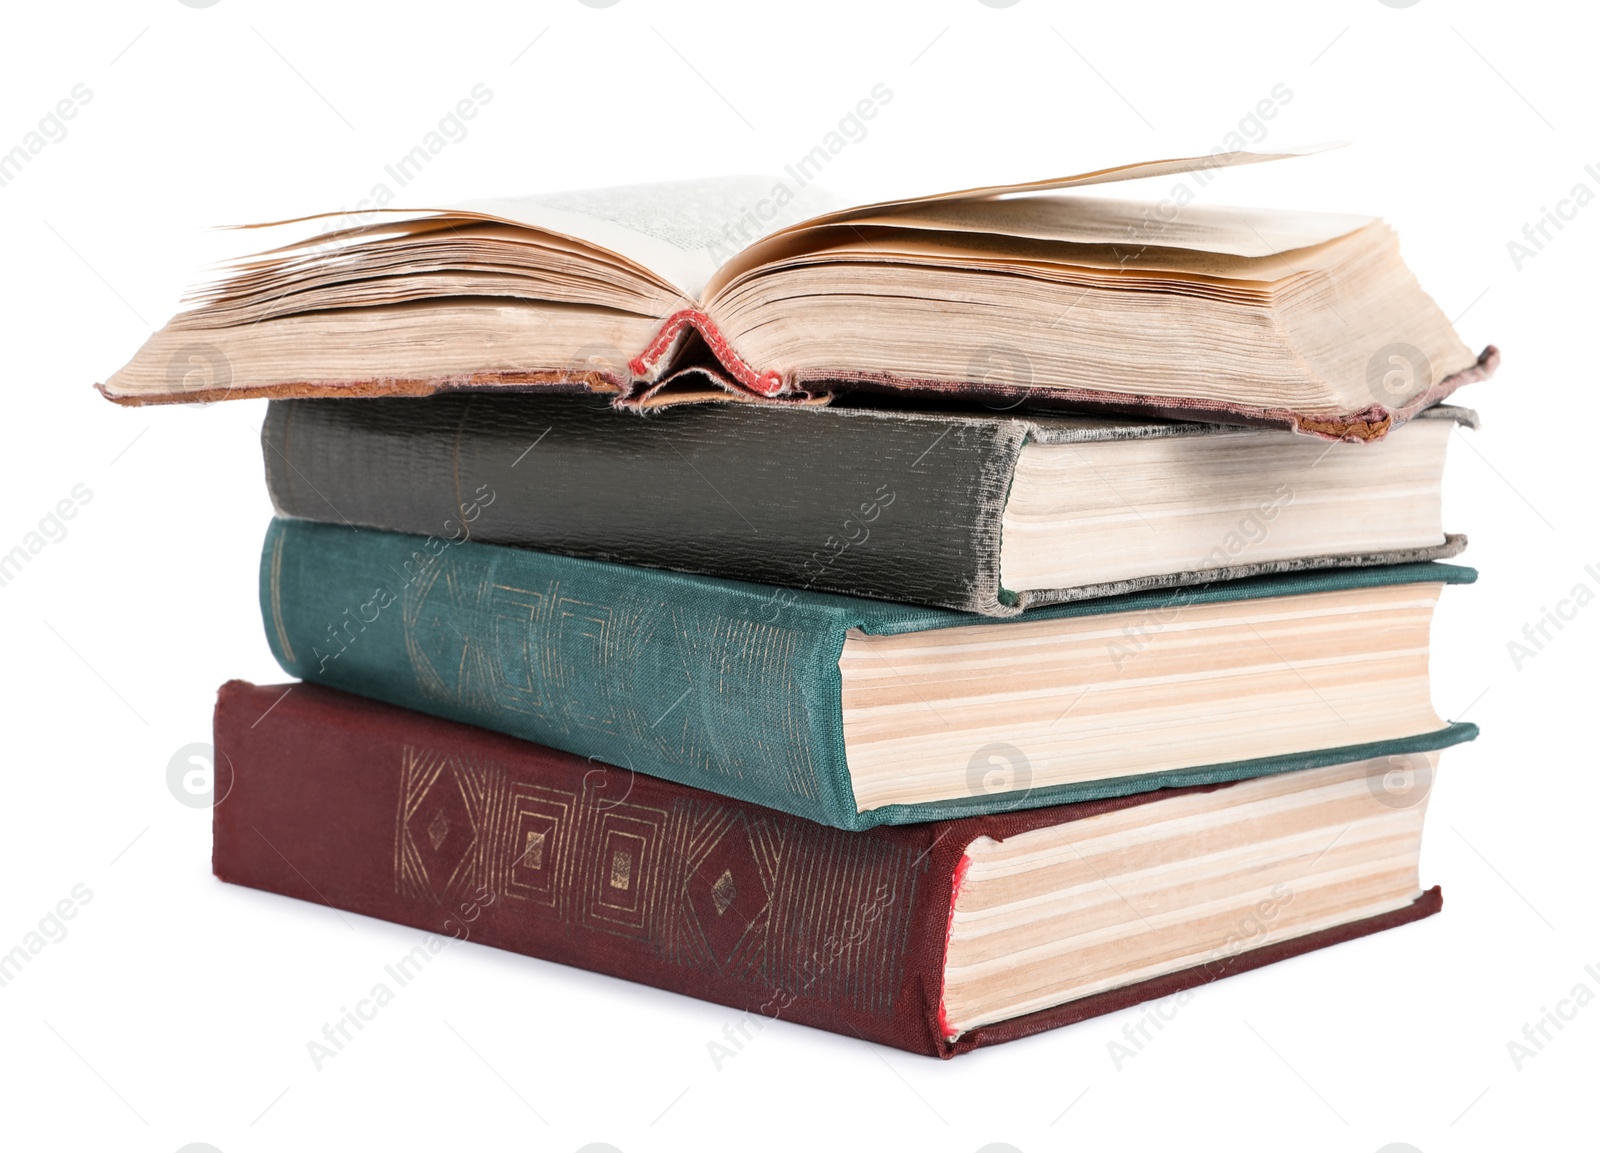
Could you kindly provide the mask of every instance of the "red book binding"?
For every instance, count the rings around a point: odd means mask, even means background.
[[[1069,1024],[1429,915],[1442,904],[1436,887],[1403,909],[1042,1010],[947,1039],[940,1018],[945,939],[966,845],[1198,790],[1176,790],[1000,815],[847,832],[481,730],[308,684],[260,687],[236,680],[221,687],[215,717],[216,783],[213,868],[220,879],[659,987],[939,1058]]]

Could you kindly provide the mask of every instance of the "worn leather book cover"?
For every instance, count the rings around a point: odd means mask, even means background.
[[[833,407],[691,406],[640,419],[619,418],[606,402],[591,398],[458,394],[436,398],[371,399],[355,405],[326,400],[272,401],[261,432],[267,484],[279,515],[428,535],[460,523],[475,540],[603,560],[1007,616],[1034,606],[1299,570],[1411,563],[1457,555],[1466,538],[1448,534],[1434,546],[1250,561],[1247,551],[1193,568],[1067,588],[1010,590],[1002,586],[1001,524],[1024,445],[1199,437],[1232,431],[1228,426],[1061,415]],[[1475,425],[1472,411],[1441,405],[1422,417]]]
[[[695,996],[752,1015],[755,1026],[780,1018],[940,1058],[1114,1011],[1434,913],[1442,903],[1437,887],[1390,912],[1269,944],[1218,954],[1203,964],[950,1036],[940,1021],[946,936],[967,846],[979,837],[1004,838],[1178,795],[1172,792],[851,833],[473,728],[312,685],[256,686],[235,680],[221,688],[215,718],[214,872],[220,879],[415,927],[440,944],[463,939]]]
[[[1172,593],[1155,592],[1041,608],[1023,617],[991,622],[962,613],[612,564],[501,546],[279,519],[267,531],[260,571],[261,609],[269,644],[282,667],[296,677],[506,733],[844,828],[912,822],[1246,777],[1448,746],[1476,735],[1470,724],[1388,731],[1380,741],[1292,751],[1220,764],[1204,759],[1141,775],[991,791],[975,787],[958,797],[928,802],[859,805],[846,750],[840,660],[852,632],[888,636],[973,625],[1008,631],[1036,621],[1138,610],[1164,615],[1202,606],[1338,590],[1463,583],[1476,578],[1472,570],[1436,563],[1264,577]],[[1363,733],[1346,717],[1338,732]]]

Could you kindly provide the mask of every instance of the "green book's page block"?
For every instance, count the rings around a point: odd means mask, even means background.
[[[1009,628],[1009,624],[957,612],[625,566],[472,542],[280,519],[268,529],[261,564],[261,604],[269,642],[281,666],[297,677],[537,742],[622,767],[849,829],[1003,811],[1248,777],[1452,745],[1476,736],[1476,727],[1461,723],[1405,739],[1070,785],[1044,787],[858,812],[846,763],[838,663],[848,630],[892,634],[976,624]],[[1477,575],[1470,569],[1433,563],[1279,576],[1042,608],[1014,622],[1169,607],[1178,594],[1185,603],[1206,603],[1405,583],[1468,583]]]

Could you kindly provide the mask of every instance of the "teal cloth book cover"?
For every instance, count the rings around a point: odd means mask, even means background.
[[[292,675],[419,711],[488,728],[603,762],[849,829],[998,812],[1221,781],[1445,747],[1476,736],[1474,725],[1458,723],[1393,738],[1225,763],[1198,763],[1154,773],[1009,789],[975,788],[970,794],[921,803],[858,806],[846,748],[840,661],[848,635],[886,636],[972,626],[1001,631],[1033,622],[1135,611],[1170,612],[1176,600],[1194,606],[1349,589],[1471,582],[1473,570],[1435,563],[1287,575],[1048,607],[1002,622],[963,613],[605,563],[470,541],[460,525],[452,536],[422,537],[280,518],[268,528],[261,563],[261,605],[269,643],[279,663]]]

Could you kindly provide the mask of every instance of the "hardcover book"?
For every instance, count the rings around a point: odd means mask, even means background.
[[[1496,365],[1492,347],[1475,358],[1402,262],[1394,233],[1375,217],[1186,205],[1181,210],[1069,191],[1141,177],[1190,174],[1202,184],[1217,170],[1286,154],[1236,152],[1131,165],[1022,184],[984,187],[826,212],[780,228],[795,194],[785,178],[745,177],[478,201],[437,211],[374,210],[363,224],[296,240],[233,266],[101,387],[120,403],[271,397],[421,395],[460,389],[596,391],[637,407],[708,398],[812,403],[848,391],[988,398],[1278,425],[1333,439],[1372,440]]]
[[[461,532],[423,537],[307,521],[275,520],[268,531],[261,563],[261,607],[271,650],[290,674],[849,829],[1022,808],[1436,749],[1473,736],[1473,726],[1443,722],[1430,705],[1427,654],[1431,614],[1443,585],[1473,580],[1471,569],[1425,564],[1286,575],[1052,606],[1010,620],[613,564],[468,541]]]
[[[1413,562],[1455,555],[1466,542],[1441,528],[1440,487],[1447,443],[1457,423],[1476,424],[1471,411],[1439,405],[1377,444],[1336,446],[1285,431],[1119,418],[987,412],[922,412],[856,407],[689,406],[635,420],[618,416],[598,397],[459,394],[432,398],[272,401],[261,433],[268,487],[279,515],[427,535],[461,524],[472,539],[604,560],[1007,616],[1032,606],[1294,570]]]
[[[213,870],[220,879],[411,926],[430,934],[404,963],[420,967],[454,941],[476,942],[712,1000],[741,1013],[744,1034],[783,1019],[940,1058],[1068,1024],[1437,912],[1439,889],[1420,890],[1417,864],[1424,809],[1438,754],[1382,758],[1254,780],[849,834],[785,814],[316,686],[228,683],[218,695]]]

